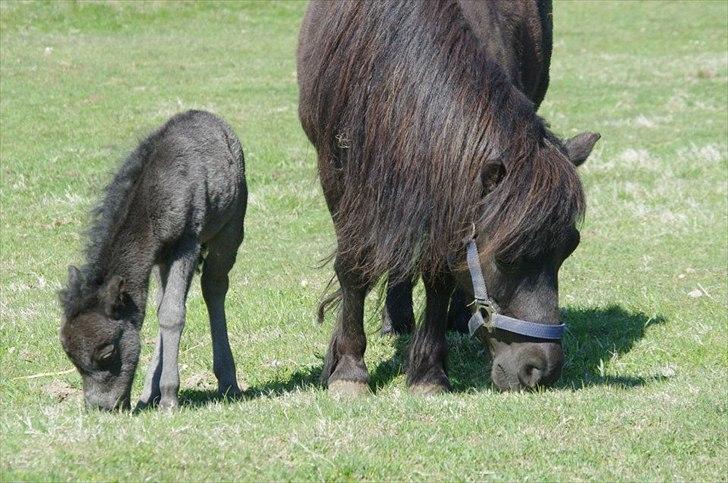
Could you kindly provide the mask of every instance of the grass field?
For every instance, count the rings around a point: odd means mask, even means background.
[[[561,304],[570,329],[566,338],[567,366],[556,388],[538,393],[500,394],[490,386],[487,354],[468,337],[450,336],[450,371],[454,393],[428,399],[409,395],[401,373],[407,341],[379,337],[374,295],[369,305],[367,362],[375,395],[347,404],[334,402],[316,382],[333,321],[317,326],[313,311],[332,269],[317,264],[333,248],[333,230],[315,174],[315,156],[298,123],[294,47],[305,3],[145,4],[118,1],[106,3],[20,3],[0,2],[0,244],[2,267],[0,286],[0,480],[81,480],[318,479],[326,480],[641,479],[727,480],[728,468],[727,191],[728,82],[728,2],[645,3],[556,2],[552,82],[541,112],[563,136],[590,129],[604,136],[582,171],[589,204],[580,247],[561,269]],[[234,269],[228,305],[233,351],[248,398],[239,402],[215,399],[206,313],[197,281],[191,293],[181,356],[182,408],[176,413],[105,414],[83,410],[79,379],[57,342],[60,313],[55,293],[65,281],[67,265],[79,262],[87,213],[118,161],[145,134],[175,112],[190,108],[210,109],[228,119],[244,142],[250,192],[246,238]],[[157,323],[150,311],[143,332],[142,371],[150,358]]]

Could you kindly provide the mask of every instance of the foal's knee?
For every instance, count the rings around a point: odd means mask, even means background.
[[[159,318],[159,322],[160,328],[167,329],[180,329],[184,324],[186,311],[184,306],[177,306],[165,307],[163,306],[160,311]]]

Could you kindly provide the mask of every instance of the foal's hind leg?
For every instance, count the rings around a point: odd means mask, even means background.
[[[363,319],[364,301],[369,285],[363,282],[347,265],[341,258],[337,257],[335,267],[342,294],[342,302],[337,326],[330,342],[321,377],[322,381],[327,384],[330,392],[336,394],[347,394],[358,395],[368,392],[368,373],[363,359],[366,346],[366,337],[363,325]]]
[[[407,376],[407,382],[414,392],[433,394],[449,390],[450,386],[446,371],[447,346],[446,342],[447,314],[448,304],[452,290],[452,278],[446,274],[436,275],[422,274],[426,292],[426,305],[424,322],[417,332],[411,348]]]
[[[216,237],[208,245],[208,253],[204,262],[201,280],[202,292],[209,313],[213,350],[213,370],[218,382],[218,390],[222,395],[233,396],[239,396],[241,392],[237,384],[235,364],[229,342],[226,322],[225,307],[225,300],[229,285],[228,273],[235,263],[238,248],[243,238],[242,216],[240,222],[226,225]]]
[[[185,321],[186,307],[186,297],[199,255],[199,245],[195,239],[184,239],[173,251],[173,255],[170,263],[167,281],[159,310],[160,337],[159,342],[159,357],[161,361],[161,371],[159,381],[160,397],[159,406],[165,408],[174,408],[178,406],[179,377],[178,360],[179,344]]]

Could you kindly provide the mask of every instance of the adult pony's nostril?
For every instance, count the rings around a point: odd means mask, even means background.
[[[527,388],[534,388],[540,383],[543,377],[546,364],[545,361],[529,361],[521,366],[518,372],[518,379],[523,386]]]

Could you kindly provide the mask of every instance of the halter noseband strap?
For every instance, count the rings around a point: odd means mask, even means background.
[[[474,305],[474,310],[468,324],[470,336],[484,337],[486,333],[492,333],[495,328],[518,334],[535,338],[554,340],[561,339],[565,330],[565,324],[553,325],[544,324],[512,318],[498,313],[497,307],[488,295],[480,263],[477,246],[473,237],[467,243],[467,261],[473,286],[474,300],[471,305]]]

